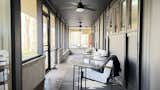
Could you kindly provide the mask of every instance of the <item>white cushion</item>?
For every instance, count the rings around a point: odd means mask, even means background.
[[[90,48],[88,49],[87,50],[86,48],[85,53],[92,53],[92,49]]]
[[[107,56],[107,51],[100,49],[92,55],[96,56],[100,56],[104,57]]]

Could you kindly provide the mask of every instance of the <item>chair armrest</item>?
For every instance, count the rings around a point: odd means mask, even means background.
[[[112,67],[110,66],[103,66],[106,68],[112,69]]]

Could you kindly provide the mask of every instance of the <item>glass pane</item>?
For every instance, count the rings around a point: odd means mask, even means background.
[[[79,48],[80,46],[80,40],[81,34],[80,30],[70,30],[70,35],[69,33],[70,37],[70,41],[69,39],[70,43],[70,48]]]
[[[45,70],[49,69],[48,68],[48,51],[47,51],[45,52],[44,53],[45,57],[46,55],[45,66]]]
[[[122,20],[121,23],[121,30],[125,30],[126,22],[126,1],[127,0],[123,1],[122,5],[122,9],[121,20]]]
[[[119,28],[119,7],[116,7],[115,10],[115,32],[118,32]]]
[[[43,48],[44,52],[43,52],[46,57],[45,64],[45,68],[47,71],[48,67],[48,18],[44,16],[43,17]]]
[[[81,42],[81,47],[83,48],[87,48],[91,47],[92,41],[91,33],[91,29],[82,29]]]
[[[11,81],[12,83],[11,79],[12,81],[11,70],[11,45],[10,47],[11,43],[11,22],[10,15],[11,17],[10,12],[10,0],[0,0],[0,90],[10,90],[12,89],[11,85],[12,87]]]
[[[70,34],[69,35],[70,39],[69,40],[70,48],[87,48],[91,46],[92,44],[91,29],[90,27],[88,28],[84,29],[86,28],[79,30],[78,28],[72,29],[70,29]]]
[[[137,30],[138,22],[138,0],[132,0],[132,13],[131,17],[132,21],[132,30]]]
[[[100,44],[100,48],[103,49],[103,33],[104,35],[103,28],[104,25],[103,20],[103,13],[100,17],[100,40],[99,38]]]
[[[43,17],[43,50],[46,51],[48,50],[48,24],[47,21],[48,23],[48,18],[44,16]]]
[[[47,13],[48,13],[48,9],[44,4],[42,7],[44,12]]]
[[[21,40],[22,44],[22,56],[23,60],[26,60],[27,59],[35,56],[38,55],[37,50],[37,0],[21,0],[21,38],[22,42]]]
[[[112,32],[113,32],[113,15],[112,17],[113,13],[111,9],[110,11],[109,22],[109,31]]]
[[[54,49],[55,47],[55,17],[52,13],[51,15],[51,19],[50,17],[51,25],[51,49]]]
[[[97,20],[96,25],[96,47],[99,48],[99,20]]]
[[[61,38],[61,48],[63,48],[63,23],[61,21],[61,34],[60,32],[61,36],[60,34]]]
[[[56,59],[55,58],[57,57],[55,55],[56,55],[56,52],[55,52],[55,17],[54,14],[52,14],[50,15],[50,24],[51,24],[50,33],[51,33],[51,68],[54,68],[56,63]],[[46,68],[47,68],[47,64],[46,64]],[[47,63],[47,62],[46,62]]]

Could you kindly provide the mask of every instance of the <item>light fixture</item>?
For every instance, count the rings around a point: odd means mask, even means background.
[[[85,10],[82,8],[77,8],[76,11],[79,12],[83,12]]]

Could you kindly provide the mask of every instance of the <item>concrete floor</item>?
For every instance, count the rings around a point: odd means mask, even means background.
[[[53,70],[52,70],[46,74],[46,76],[44,82],[35,89],[38,90],[73,90],[73,86],[72,88],[73,82],[73,74],[72,69],[73,71],[73,65],[72,61],[76,60],[80,60],[82,57],[81,55],[77,54],[75,55],[70,55],[66,61],[64,63],[57,65],[57,69]],[[98,82],[87,80],[87,90],[123,90],[118,86],[112,86],[112,88],[109,84],[108,86],[104,84]],[[75,84],[75,90],[78,90],[77,84],[75,82],[76,86]]]

